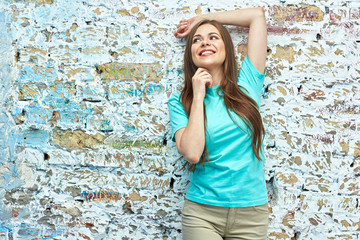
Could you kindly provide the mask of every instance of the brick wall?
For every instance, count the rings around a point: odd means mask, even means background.
[[[360,239],[360,182],[360,82],[360,4],[357,0],[347,1],[328,0],[322,1],[241,1],[227,0],[223,2],[184,1],[36,0],[1,0],[0,8],[0,165],[0,239],[181,239],[181,209],[190,174],[182,169],[183,164],[170,137],[171,130],[166,102],[169,96],[181,88],[183,79],[182,62],[185,41],[174,38],[172,34],[179,19],[204,13],[258,5],[265,6],[269,32],[267,70],[261,104],[261,111],[267,133],[265,141],[266,155],[266,176],[270,202],[269,239]],[[241,63],[246,54],[246,29],[229,27]]]

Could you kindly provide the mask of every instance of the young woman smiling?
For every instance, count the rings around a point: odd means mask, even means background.
[[[267,192],[263,168],[264,162],[263,145],[264,129],[259,111],[259,102],[265,74],[265,65],[267,50],[267,31],[264,10],[259,7],[208,14],[181,20],[175,33],[176,37],[180,38],[187,37],[184,61],[185,84],[180,94],[173,95],[168,102],[171,124],[173,133],[172,137],[180,154],[191,164],[192,176],[191,182],[187,192],[184,206],[182,223],[184,240],[259,239],[266,239],[268,222]],[[236,67],[235,53],[231,36],[222,24],[249,27],[248,50],[239,72]]]

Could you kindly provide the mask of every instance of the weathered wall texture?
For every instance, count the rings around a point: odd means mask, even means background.
[[[265,143],[267,160],[266,168],[271,210],[268,239],[360,239],[360,186],[359,182],[360,168],[360,4],[358,0],[246,1],[225,0],[225,3],[199,0],[160,1],[60,0],[2,0],[0,7],[0,203],[0,239],[181,239],[181,211],[189,174],[181,168],[183,164],[170,137],[170,128],[166,102],[171,93],[179,91],[183,79],[182,60],[185,41],[174,38],[172,34],[178,21],[182,18],[204,13],[258,5],[265,6],[269,35],[267,72],[261,104],[263,117],[267,132]],[[246,53],[246,29],[230,27],[240,64]]]

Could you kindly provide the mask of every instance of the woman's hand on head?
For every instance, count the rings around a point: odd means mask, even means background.
[[[190,32],[194,25],[197,23],[201,20],[199,16],[195,16],[195,17],[188,19],[182,19],[177,26],[177,30],[174,33],[174,34],[176,38],[183,38],[187,36]]]
[[[206,92],[206,88],[211,88],[212,86],[212,82],[213,82],[211,74],[204,68],[199,67],[192,78],[193,93],[194,99],[198,99],[203,100],[205,96]]]

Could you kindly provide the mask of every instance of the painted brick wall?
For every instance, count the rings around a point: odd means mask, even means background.
[[[185,42],[174,38],[172,34],[179,19],[199,14],[244,7],[265,6],[268,23],[268,50],[267,71],[261,103],[261,111],[267,132],[265,143],[267,161],[265,169],[270,201],[269,239],[360,239],[360,233],[360,106],[360,2],[356,0],[282,1],[205,1],[85,0],[1,0],[0,11],[0,228],[0,239],[181,239],[181,209],[190,174],[182,168],[183,164],[170,137],[171,130],[166,102],[171,94],[180,90],[183,81],[182,60]],[[246,55],[246,29],[229,27],[238,53],[239,65]]]

